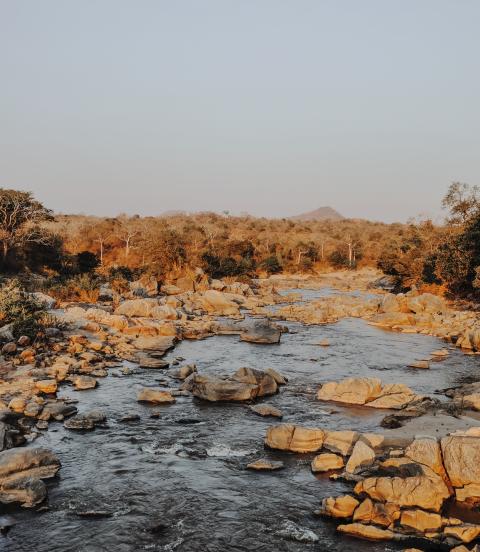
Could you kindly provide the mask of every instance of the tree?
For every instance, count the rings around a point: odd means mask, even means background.
[[[450,211],[449,223],[455,225],[464,225],[469,223],[472,219],[480,211],[480,188],[477,186],[471,186],[465,183],[453,182],[450,186],[442,202],[442,206]]]
[[[30,192],[26,192],[0,188],[0,236],[2,265],[6,264],[8,254],[12,249],[20,247],[28,243],[46,244],[49,240],[51,236],[39,226],[41,222],[51,218],[51,211],[47,209],[39,202],[35,200]]]

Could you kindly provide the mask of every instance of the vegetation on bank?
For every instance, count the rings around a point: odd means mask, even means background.
[[[443,201],[450,214],[444,226],[436,226],[429,220],[390,224],[355,219],[335,221],[301,221],[220,215],[212,213],[184,214],[159,217],[119,216],[114,219],[74,215],[54,215],[27,192],[0,189],[0,261],[2,274],[42,273],[48,276],[48,285],[57,296],[82,300],[93,299],[101,283],[108,280],[121,288],[142,274],[154,274],[160,281],[177,278],[196,267],[202,267],[211,278],[233,277],[240,279],[262,274],[273,274],[283,272],[312,272],[337,268],[354,269],[364,266],[375,266],[394,278],[398,289],[407,289],[414,285],[425,286],[459,295],[476,295],[480,289],[480,195],[477,187],[453,183]]]

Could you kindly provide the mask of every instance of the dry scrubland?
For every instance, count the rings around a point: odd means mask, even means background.
[[[414,370],[428,370],[433,363],[442,363],[456,346],[472,357],[480,353],[480,322],[475,308],[480,260],[480,205],[476,188],[453,184],[444,202],[451,216],[443,228],[428,222],[389,225],[355,220],[315,221],[267,220],[207,213],[154,218],[126,217],[107,219],[79,216],[55,216],[26,193],[0,190],[0,203],[3,282],[0,291],[0,503],[36,508],[48,498],[44,480],[55,476],[62,466],[57,454],[33,443],[53,424],[61,424],[70,432],[94,431],[105,424],[108,415],[98,410],[84,411],[64,394],[68,389],[84,392],[109,383],[112,371],[123,377],[135,376],[124,362],[165,375],[162,385],[144,387],[137,393],[137,401],[169,408],[178,401],[247,402],[258,416],[282,418],[282,411],[262,401],[289,388],[288,375],[267,367],[242,368],[224,377],[200,373],[195,364],[170,365],[163,357],[185,339],[203,340],[216,335],[235,335],[242,341],[260,346],[277,345],[288,330],[283,321],[293,321],[308,325],[332,324],[344,318],[359,318],[374,326],[406,334],[417,333],[441,338],[446,345],[410,366]],[[312,401],[386,412],[376,432],[336,431],[287,423],[271,425],[264,438],[267,449],[297,454],[315,453],[311,471],[352,484],[351,494],[323,498],[317,514],[337,521],[339,532],[362,538],[403,541],[413,537],[447,549],[474,542],[480,535],[480,524],[473,520],[480,503],[480,434],[477,421],[480,408],[480,384],[473,382],[443,391],[443,398],[418,394],[405,383],[387,384],[376,378],[320,379]],[[336,288],[339,293],[303,302],[297,294],[279,295],[279,288]],[[264,456],[244,466],[245,470],[270,471],[286,467]],[[451,301],[451,297],[471,300],[468,311]],[[314,542],[316,536],[296,529],[296,534]],[[453,503],[469,513],[451,514]],[[355,295],[340,292],[360,289],[371,293]],[[435,430],[434,437],[417,435],[421,431]],[[330,342],[323,340],[317,346],[327,348]],[[317,482],[321,499],[322,479]]]

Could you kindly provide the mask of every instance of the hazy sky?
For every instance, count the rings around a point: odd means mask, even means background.
[[[329,204],[347,216],[393,221],[422,213],[438,215],[441,198],[452,180],[480,184],[480,0],[0,0],[0,187],[32,190],[46,205],[58,211],[114,215],[120,213],[158,214],[169,209],[247,211],[255,215],[287,216]]]

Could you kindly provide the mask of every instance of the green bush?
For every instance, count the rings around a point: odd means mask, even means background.
[[[46,309],[29,294],[20,288],[19,281],[13,280],[3,284],[0,288],[0,324],[5,325],[12,324],[12,332],[15,338],[25,335],[34,340],[43,328],[43,321],[46,315]]]

